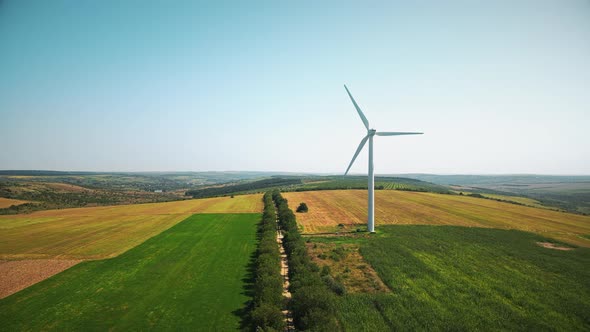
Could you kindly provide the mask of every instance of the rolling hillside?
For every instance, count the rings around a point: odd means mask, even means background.
[[[259,213],[262,209],[261,195],[245,195],[232,198],[226,197],[159,203],[54,210],[42,211],[26,214],[0,216],[0,259],[25,259],[48,258],[71,259],[99,259],[113,257],[131,248],[196,213]]]
[[[403,224],[448,225],[525,230],[560,240],[576,245],[590,247],[590,240],[586,237],[590,232],[590,216],[586,216],[518,205],[480,198],[429,193],[394,191],[376,191],[375,206],[376,224]],[[300,202],[306,202],[310,212],[297,214],[298,222],[303,228],[304,233],[331,232],[342,230],[352,231],[365,225],[367,212],[367,192],[363,190],[337,190],[333,191],[318,191],[287,193],[283,196],[289,200],[290,207],[294,210]]]

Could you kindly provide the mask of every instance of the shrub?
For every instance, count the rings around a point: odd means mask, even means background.
[[[307,207],[306,203],[303,202],[297,207],[296,212],[300,213],[304,213],[308,212],[308,205]]]
[[[283,330],[285,326],[283,313],[280,309],[275,306],[263,303],[254,309],[251,314],[252,323],[256,330],[262,329],[264,331],[271,331],[275,330],[279,331]]]

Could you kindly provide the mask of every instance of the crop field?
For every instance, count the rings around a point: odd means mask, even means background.
[[[590,261],[590,249],[584,248],[562,251],[541,247],[536,243],[551,241],[536,234],[512,230],[449,226],[399,225],[381,225],[378,234],[368,237],[335,237],[311,238],[312,243],[328,243],[332,242],[354,244],[360,247],[360,252],[391,291],[371,294],[350,293],[338,298],[336,310],[344,330],[359,331],[411,330],[590,330]]]
[[[29,214],[10,215],[0,216],[0,259],[54,259],[100,259],[116,256],[154,236],[192,215],[196,213],[245,213],[260,212],[262,208],[261,195],[245,195],[241,196],[189,200],[172,202],[70,209],[40,211]]]
[[[377,225],[396,224],[450,225],[522,230],[532,232],[580,246],[590,247],[590,241],[584,236],[590,234],[590,216],[579,215],[494,201],[493,200],[455,195],[384,190],[377,190],[375,194],[375,219]],[[366,224],[367,206],[367,192],[363,190],[336,190],[332,191],[297,192],[285,193],[284,197],[289,200],[289,207],[294,210],[300,202],[305,202],[309,208],[309,213],[297,213],[298,223],[302,226],[304,233],[332,232],[340,230],[353,230]]]
[[[497,175],[492,176],[472,175],[445,175],[413,174],[412,178],[419,179],[445,185],[451,185],[454,189],[477,192],[481,194],[486,192],[493,194],[511,193],[528,197],[539,201],[542,205],[575,213],[590,214],[590,176],[556,176],[534,175]]]
[[[9,207],[13,205],[19,205],[21,204],[28,203],[28,201],[0,197],[0,209]]]
[[[115,258],[81,263],[63,272],[0,301],[0,330],[159,330],[214,330],[225,331],[240,329],[241,319],[240,312],[250,298],[247,294],[248,267],[250,260],[256,249],[256,226],[262,216],[258,213],[243,214],[200,214],[194,215],[132,249]]]

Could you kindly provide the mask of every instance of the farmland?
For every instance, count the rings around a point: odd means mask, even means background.
[[[590,249],[580,248],[569,251],[560,251],[541,247],[536,243],[549,241],[539,235],[518,231],[454,226],[388,225],[379,227],[379,233],[370,237],[334,237],[312,238],[312,243],[340,243],[359,247],[363,256],[392,291],[379,293],[350,293],[337,298],[336,305],[339,320],[345,330],[583,330],[590,328],[590,273],[587,268],[590,264]]]
[[[590,217],[586,216],[499,202],[492,200],[457,195],[396,191],[375,191],[375,212],[377,225],[394,224],[450,225],[522,230],[532,232],[580,246],[590,247],[590,240],[583,235],[590,234]],[[304,233],[331,232],[345,230],[352,231],[365,225],[367,212],[366,191],[356,190],[336,190],[334,191],[302,192],[285,193],[284,197],[288,199],[292,210],[301,202],[305,202],[309,207],[309,212],[296,215]]]
[[[8,296],[25,288],[65,270],[80,262],[80,260],[48,259],[25,259],[23,260],[0,260],[0,299]]]
[[[121,188],[108,189],[96,188],[92,189],[68,183],[54,182],[41,182],[36,178],[6,178],[0,176],[0,199],[15,199],[33,202],[29,204],[23,204],[15,206],[0,206],[0,214],[9,214],[28,213],[41,210],[112,205],[164,202],[182,199],[182,193],[159,193],[131,190],[125,190]]]
[[[364,228],[366,213],[366,190],[325,190],[282,193],[292,210],[301,202],[307,202],[309,213],[296,213],[298,224],[278,193],[272,194],[285,235],[292,285],[291,309],[297,327],[301,329],[329,326],[334,329],[357,330],[525,329],[532,330],[587,329],[590,321],[590,276],[584,267],[590,263],[590,217],[474,197],[402,190],[376,190],[377,235],[355,232]],[[55,269],[56,275],[0,300],[0,320],[8,322],[0,330],[141,329],[234,330],[251,324],[250,320],[265,322],[269,313],[281,326],[280,315],[267,304],[248,306],[249,300],[268,298],[275,310],[281,306],[279,279],[251,284],[252,263],[261,271],[279,271],[267,266],[277,259],[253,259],[256,252],[256,224],[260,221],[263,202],[259,194],[158,203],[39,211],[29,214],[0,216],[0,258],[6,266],[18,262],[29,269],[37,264]],[[266,251],[275,244],[273,211],[267,219]],[[297,233],[315,234],[305,239]],[[550,247],[563,247],[570,250],[555,250]],[[49,265],[59,261],[63,267]]]
[[[6,198],[0,197],[0,209],[7,208],[13,205],[20,205],[28,202],[26,201],[21,200]]]
[[[253,178],[261,178],[270,175],[263,172],[169,172],[126,173],[74,172],[46,171],[0,171],[0,198],[14,199],[35,202],[30,204],[0,206],[0,214],[10,214],[29,213],[34,211],[56,209],[116,205],[165,202],[187,199],[185,192],[190,189],[247,182]]]
[[[159,203],[114,206],[40,211],[29,214],[0,216],[0,259],[25,259],[48,258],[71,259],[99,259],[113,257],[141,243],[196,213],[243,213],[260,212],[262,208],[261,195],[246,195],[233,198],[227,197]]]
[[[188,330],[237,330],[240,326],[242,317],[238,314],[250,297],[245,294],[249,262],[256,247],[256,225],[260,219],[260,213],[250,214],[200,214],[192,216],[136,247],[115,258],[81,263],[64,272],[0,301],[0,330],[145,330],[149,329]]]
[[[412,178],[444,185],[453,185],[454,188],[465,191],[472,191],[480,193],[526,196],[539,201],[542,205],[575,213],[590,214],[590,176],[563,176],[541,175],[446,175],[420,174],[407,174]]]

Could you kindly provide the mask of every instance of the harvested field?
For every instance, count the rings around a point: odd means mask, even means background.
[[[26,203],[28,203],[28,201],[13,199],[0,197],[0,209],[3,208],[7,208],[13,205],[18,205]]]
[[[52,258],[67,259],[99,259],[113,257],[141,243],[196,213],[245,213],[260,212],[262,208],[261,195],[244,195],[233,198],[225,197],[157,203],[40,211],[28,214],[0,216],[0,259],[48,259]]]
[[[39,260],[24,260],[12,261],[0,260],[0,299],[10,295],[16,292],[65,270],[80,262],[80,260],[63,260],[41,259]]]
[[[251,300],[248,284],[250,280],[248,265],[256,250],[256,229],[261,217],[260,213],[242,214],[200,214],[192,216],[119,256],[105,260],[83,262],[57,275],[10,296],[0,300],[0,330],[15,331],[83,331],[87,330],[106,331],[232,331],[239,330],[246,303]]]
[[[590,240],[580,236],[590,233],[590,216],[577,215],[544,209],[523,206],[486,199],[454,195],[386,190],[377,190],[375,194],[375,218],[377,227],[381,224],[405,224],[450,225],[522,230],[532,232],[580,246],[590,247]],[[367,206],[367,190],[335,190],[327,191],[292,192],[282,194],[289,200],[290,208],[295,209],[300,202],[305,202],[309,208],[309,213],[297,213],[297,220],[306,233],[329,232],[353,230],[366,224]],[[339,228],[340,223],[344,227]]]

